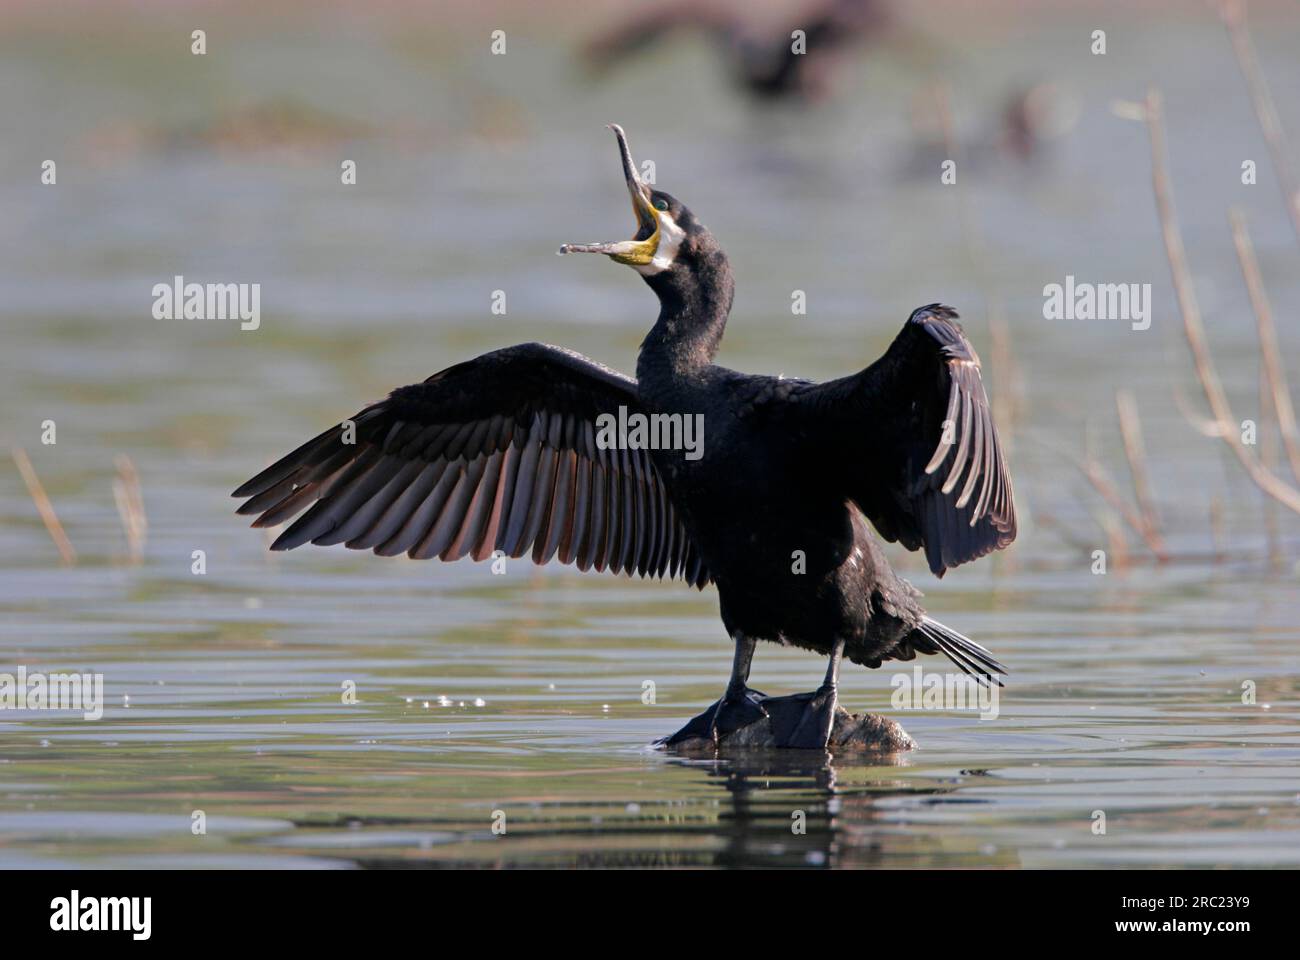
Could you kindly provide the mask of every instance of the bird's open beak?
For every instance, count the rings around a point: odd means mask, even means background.
[[[601,253],[618,262],[633,266],[646,266],[653,262],[659,247],[660,235],[660,224],[658,214],[651,202],[651,192],[649,186],[642,181],[634,163],[623,128],[616,124],[610,124],[609,128],[613,130],[617,137],[625,179],[637,224],[637,231],[632,239],[607,243],[563,244],[559,249],[560,254],[575,252]]]

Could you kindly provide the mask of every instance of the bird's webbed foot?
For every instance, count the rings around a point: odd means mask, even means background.
[[[764,705],[769,717],[775,746],[783,748],[826,749],[838,706],[837,686],[825,683],[817,691],[767,699]]]
[[[672,746],[691,740],[700,739],[711,741],[716,745],[729,734],[763,719],[768,715],[764,705],[769,699],[764,694],[746,687],[729,688],[724,697],[706,709],[674,734],[659,742],[665,746]]]

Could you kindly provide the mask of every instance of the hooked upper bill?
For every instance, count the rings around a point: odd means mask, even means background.
[[[561,255],[574,252],[597,253],[603,254],[618,262],[639,268],[649,268],[643,272],[657,272],[670,266],[676,250],[676,243],[668,245],[663,244],[665,232],[681,233],[666,212],[658,210],[654,205],[650,188],[640,177],[630,151],[625,133],[619,124],[609,124],[617,138],[624,175],[637,225],[637,232],[632,239],[602,243],[565,243],[557,251]]]

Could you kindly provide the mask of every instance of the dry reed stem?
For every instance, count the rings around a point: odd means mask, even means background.
[[[1037,438],[1042,443],[1073,464],[1112,510],[1118,515],[1147,546],[1161,564],[1171,559],[1163,540],[1158,537],[1152,538],[1139,512],[1125,501],[1116,484],[1112,481],[1102,465],[1091,453],[1091,445],[1085,433],[1085,455],[1081,458],[1066,447]],[[1106,531],[1108,526],[1099,519],[1098,524]]]
[[[1236,426],[1236,421],[1217,374],[1208,345],[1174,206],[1164,131],[1162,101],[1158,91],[1151,89],[1146,98],[1144,112],[1151,143],[1153,187],[1166,253],[1170,266],[1185,335],[1192,353],[1196,373],[1223,441],[1227,444],[1256,485],[1294,512],[1300,514],[1300,491],[1263,466],[1242,444]]]
[[[1237,61],[1245,79],[1255,113],[1270,154],[1270,159],[1284,196],[1286,205],[1296,236],[1300,241],[1300,190],[1295,172],[1290,163],[1290,150],[1267,81],[1260,66],[1246,21],[1244,4],[1236,0],[1220,0],[1219,11],[1229,34]]]
[[[26,452],[22,448],[14,447],[11,453],[30,495],[47,530],[59,551],[62,563],[66,566],[74,566],[78,557],[59,520],[52,504],[42,485]]]
[[[1226,556],[1224,510],[1221,498],[1216,494],[1211,500],[1209,510],[1209,516],[1212,545],[1216,562],[1222,562]]]
[[[1117,390],[1116,395],[1116,405],[1123,445],[1133,483],[1136,500],[1147,539],[1157,554],[1167,556],[1167,551],[1151,489],[1146,454],[1136,400],[1129,390]]]
[[[1233,207],[1229,212],[1234,241],[1241,269],[1255,315],[1260,347],[1263,384],[1267,389],[1293,476],[1300,482],[1300,437],[1297,433],[1297,423],[1284,368],[1280,360],[1281,354],[1270,304],[1267,297],[1251,239],[1243,215],[1239,209]]]
[[[114,457],[118,475],[113,484],[114,497],[127,540],[131,562],[137,564],[142,563],[147,533],[147,521],[138,474],[130,458],[123,453]]]
[[[1176,383],[1172,388],[1173,397],[1177,408],[1187,421],[1191,427],[1204,436],[1211,439],[1219,439],[1222,434],[1221,425],[1211,419],[1202,417],[1193,409],[1190,401]]]

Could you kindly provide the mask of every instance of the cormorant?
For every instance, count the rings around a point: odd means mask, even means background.
[[[588,65],[601,71],[626,61],[628,55],[680,30],[690,29],[704,32],[713,40],[736,84],[757,100],[771,101],[796,98],[812,101],[824,98],[828,88],[832,57],[859,43],[875,38],[893,26],[893,14],[882,0],[818,0],[792,15],[786,28],[761,32],[752,27],[733,4],[722,4],[714,0],[681,0],[672,4],[660,4],[634,14],[629,20],[589,41],[584,52]],[[794,29],[802,30],[806,49],[796,50],[792,35]]]
[[[913,99],[911,117],[916,142],[905,164],[906,175],[913,178],[936,176],[943,160],[960,158],[967,170],[1004,167],[1008,159],[1026,164],[1049,159],[1050,148],[1070,131],[1077,121],[1077,106],[1052,83],[1041,82],[1014,87],[1004,99],[998,118],[985,123],[977,133],[959,140],[954,130],[944,130],[948,95],[945,87],[933,85],[919,92]]]
[[[564,245],[559,251],[601,253],[638,271],[660,300],[660,315],[641,346],[635,380],[564,348],[532,343],[495,350],[402,388],[310,440],[235,490],[240,514],[259,514],[253,526],[277,525],[303,512],[273,543],[272,550],[341,543],[387,556],[487,559],[495,552],[643,576],[680,576],[695,587],[716,584],[722,620],[736,647],[731,677],[723,697],[666,742],[705,736],[714,740],[767,715],[778,746],[825,748],[833,720],[841,658],[868,666],[940,652],[985,684],[1006,671],[987,650],[925,615],[916,589],[892,571],[868,523],[885,539],[924,553],[934,574],[1008,545],[1017,533],[1011,483],[981,380],[979,360],[951,308],[935,303],[915,310],[884,355],[859,373],[826,383],[741,373],[713,364],[732,303],[733,281],[727,258],[709,230],[677,199],[641,181],[621,128],[613,125],[638,229],[632,240]],[[770,699],[746,686],[757,640],[792,644],[829,656],[824,685],[812,693]],[[702,456],[680,449],[648,449],[602,428],[619,415],[703,417]]]

